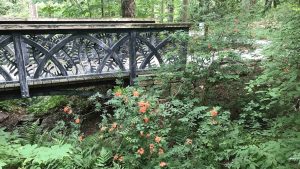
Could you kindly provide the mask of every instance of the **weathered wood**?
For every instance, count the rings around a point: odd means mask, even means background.
[[[27,74],[25,66],[24,56],[21,41],[21,34],[13,34],[13,39],[15,52],[15,56],[17,61],[18,69],[19,80],[20,84],[21,96],[24,97],[29,97],[29,90],[27,80]]]
[[[32,31],[36,31],[40,32],[43,31],[46,33],[47,31],[56,30],[68,30],[72,32],[72,31],[79,30],[105,30],[109,31],[124,30],[129,30],[133,29],[140,30],[167,30],[182,29],[186,29],[188,28],[192,25],[188,23],[171,24],[149,23],[125,23],[119,24],[121,23],[109,24],[96,24],[92,23],[88,24],[83,23],[85,24],[12,24],[0,24],[0,33],[3,32],[20,31],[25,32]]]

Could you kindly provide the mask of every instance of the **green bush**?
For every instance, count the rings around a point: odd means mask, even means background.
[[[29,113],[33,113],[35,115],[40,116],[38,115],[43,115],[49,112],[49,110],[62,107],[68,103],[68,100],[66,96],[46,96],[44,97],[38,97],[33,99],[31,105],[27,108]]]

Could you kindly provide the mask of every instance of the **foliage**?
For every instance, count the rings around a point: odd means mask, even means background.
[[[1,17],[26,17],[28,16],[28,12],[26,10],[22,10],[20,9],[28,8],[28,1],[26,0],[21,0],[23,1],[17,0],[0,0],[0,13]]]
[[[277,17],[280,25],[280,30],[275,34],[271,45],[264,51],[267,57],[262,66],[264,70],[262,74],[258,76],[256,80],[251,81],[248,88],[248,92],[257,94],[257,100],[253,101],[259,104],[259,108],[268,112],[272,115],[275,115],[279,113],[288,113],[291,111],[299,110],[300,87],[299,84],[299,57],[300,53],[299,51],[300,37],[298,32],[300,31],[300,25],[298,21],[300,19],[299,6],[288,4],[277,10],[278,11],[275,16]]]
[[[50,111],[52,111],[58,107],[62,107],[60,106],[68,104],[67,97],[63,96],[46,96],[44,97],[38,97],[27,99],[17,99],[2,101],[0,101],[0,110],[11,113],[18,113],[24,111],[22,112],[27,112],[36,116],[41,116],[46,114]]]
[[[64,158],[68,156],[70,152],[71,145],[66,144],[62,145],[56,145],[49,147],[41,147],[43,146],[38,147],[35,143],[35,145],[25,144],[24,146],[20,144],[19,139],[17,139],[17,135],[7,133],[2,130],[0,130],[0,134],[1,138],[0,143],[0,155],[1,153],[0,159],[2,166],[0,167],[17,165],[28,166],[36,165],[41,166],[55,160],[59,160]]]
[[[61,107],[62,105],[66,104],[66,97],[62,96],[50,96],[46,97],[39,97],[32,100],[31,104],[28,108],[28,111],[36,115],[40,115],[46,113],[50,110],[57,107]]]
[[[53,128],[41,128],[38,121],[31,124],[27,123],[14,132],[8,132],[0,128],[0,168],[81,168],[85,169],[100,168],[112,169],[116,168],[181,168],[185,169],[196,168],[227,168],[238,169],[255,168],[259,169],[280,168],[285,169],[300,168],[300,153],[299,76],[299,22],[300,18],[299,2],[294,0],[281,1],[282,3],[274,5],[275,0],[259,1],[246,1],[190,0],[189,8],[190,20],[196,25],[200,22],[205,22],[204,35],[191,37],[181,33],[175,33],[175,40],[183,42],[189,41],[189,54],[188,63],[172,57],[182,51],[175,50],[163,56],[176,64],[161,67],[154,80],[156,85],[145,89],[137,86],[124,88],[118,87],[106,94],[110,97],[106,104],[104,95],[97,93],[89,99],[78,100],[60,96],[8,101],[0,103],[1,111],[17,111],[21,105],[34,115],[43,115],[51,110],[62,114],[64,121],[58,121]],[[120,2],[115,0],[79,0],[71,1],[54,0],[50,1],[36,0],[39,6],[39,15],[46,17],[116,17],[120,15]],[[170,6],[174,6],[174,20],[179,21],[183,12],[181,5],[183,1],[176,0],[172,1],[152,0],[148,1],[136,0],[138,17],[153,17],[165,21],[169,18]],[[265,59],[260,62],[243,59],[237,51],[255,49],[254,43],[255,38],[272,40],[271,44],[265,51]],[[98,130],[94,133],[82,133],[84,117],[82,112],[101,113]],[[19,1],[0,1],[0,14],[10,16],[18,9],[26,6]],[[196,35],[200,31],[196,26]],[[122,82],[116,82],[121,86]]]
[[[8,112],[16,112],[21,109],[19,108],[25,107],[29,105],[29,100],[25,99],[16,99],[12,100],[8,100],[2,101],[0,103],[0,110]]]

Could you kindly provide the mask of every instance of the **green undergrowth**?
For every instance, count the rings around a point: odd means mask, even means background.
[[[36,97],[28,99],[15,99],[11,100],[3,101],[0,102],[0,110],[10,113],[20,113],[20,111],[23,113],[34,114],[32,115],[40,116],[46,114],[51,110],[60,107],[65,104],[69,102],[68,101],[67,97],[63,96],[45,96],[43,97]]]
[[[123,168],[127,169],[140,168],[177,168],[231,168],[236,169],[243,168],[299,168],[299,152],[300,122],[299,112],[291,112],[287,115],[273,119],[266,120],[263,126],[248,126],[249,119],[230,120],[230,111],[218,106],[203,106],[199,100],[185,97],[180,99],[172,98],[160,99],[160,95],[148,92],[138,87],[130,87],[124,88],[118,87],[113,92],[114,96],[103,105],[102,109],[112,107],[114,113],[109,112],[102,114],[102,119],[99,125],[99,130],[91,135],[86,135],[79,130],[83,122],[80,114],[73,112],[71,107],[62,111],[69,121],[58,121],[53,129],[42,129],[38,127],[38,122],[26,124],[14,132],[7,132],[3,129],[0,130],[0,163],[3,169],[16,167],[33,169],[38,168],[84,168],[88,169],[97,168]],[[92,100],[98,98],[93,96]]]

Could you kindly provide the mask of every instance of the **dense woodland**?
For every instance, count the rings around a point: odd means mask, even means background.
[[[295,0],[0,0],[0,14],[6,18],[94,18],[129,17],[154,19],[158,22],[191,22],[193,25],[190,31],[192,36],[179,32],[176,39],[188,42],[188,63],[165,66],[156,71],[156,85],[146,87],[142,85],[145,79],[138,78],[134,86],[124,87],[122,80],[117,80],[118,85],[105,93],[96,93],[89,98],[76,96],[50,96],[0,101],[0,112],[7,115],[7,119],[0,119],[0,169],[57,169],[61,168],[66,169],[80,168],[87,169],[102,168],[109,169],[168,168],[179,169],[221,169],[225,168],[240,169],[285,169],[300,168],[300,0]],[[245,53],[250,53],[251,57],[243,57]],[[199,23],[204,23],[204,27],[200,30]],[[259,54],[253,52],[259,50]]]

